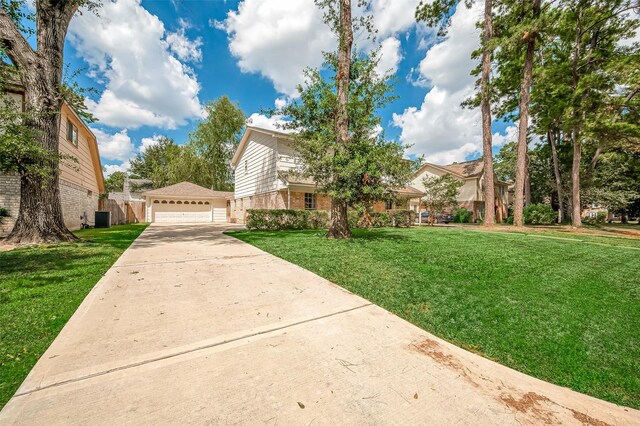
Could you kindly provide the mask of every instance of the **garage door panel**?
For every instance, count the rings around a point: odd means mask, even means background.
[[[152,209],[153,215],[152,220],[155,222],[159,222],[163,223],[170,222],[174,223],[183,222],[211,222],[211,206],[202,204],[162,204],[158,203],[153,205]]]

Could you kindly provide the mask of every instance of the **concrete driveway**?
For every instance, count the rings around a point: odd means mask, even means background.
[[[155,225],[148,228],[101,279],[1,413],[0,424],[48,425],[91,424],[407,424],[639,424],[640,412],[618,406],[534,379],[451,345],[315,275],[303,269],[222,234],[223,225]]]

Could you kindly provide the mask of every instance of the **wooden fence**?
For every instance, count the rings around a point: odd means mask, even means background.
[[[101,199],[99,202],[99,211],[107,211],[111,212],[111,225],[117,225],[122,224],[144,222],[146,219],[146,203],[143,201],[129,201],[106,199]]]

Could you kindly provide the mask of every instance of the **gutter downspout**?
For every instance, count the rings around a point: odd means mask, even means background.
[[[289,184],[287,184],[287,209],[291,209],[290,205],[291,199],[291,195],[290,188]]]

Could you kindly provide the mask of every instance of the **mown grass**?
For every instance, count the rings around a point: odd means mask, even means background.
[[[606,237],[572,236],[570,240],[514,233],[486,232],[457,228],[424,228],[416,229],[384,229],[368,231],[356,230],[353,239],[346,241],[328,240],[316,231],[263,232],[251,231],[229,232],[233,236],[310,270],[379,305],[424,329],[460,346],[530,375],[600,398],[640,409],[640,253],[633,240]]]
[[[131,224],[104,229],[89,229],[74,232],[82,241],[75,243],[67,243],[16,249],[0,253],[0,409],[9,400],[38,359],[42,355],[88,293],[108,269],[139,234],[146,228],[147,224]]]

